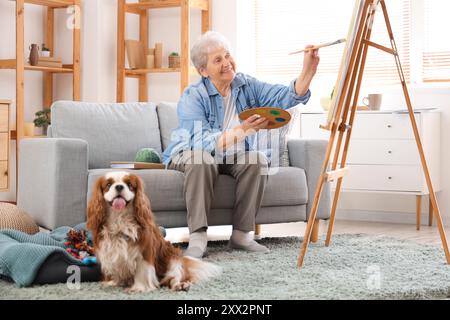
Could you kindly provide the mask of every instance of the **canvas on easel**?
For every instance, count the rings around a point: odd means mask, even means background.
[[[326,130],[330,130],[330,136],[319,178],[317,182],[313,203],[310,210],[309,217],[297,263],[298,267],[302,267],[307,250],[310,241],[320,199],[324,184],[337,180],[325,244],[330,245],[336,211],[343,179],[348,171],[346,164],[353,124],[355,120],[357,104],[369,46],[394,56],[407,107],[413,131],[429,193],[431,202],[447,263],[450,264],[450,254],[441,216],[420,137],[404,75],[386,7],[385,0],[356,0],[355,6],[345,49],[331,105],[326,123],[320,127]],[[374,17],[377,9],[381,6],[390,40],[391,48],[370,41]],[[329,169],[331,154],[334,154],[330,171]]]
[[[336,115],[336,112],[338,108],[338,103],[342,94],[345,80],[345,75],[348,71],[351,55],[355,45],[357,26],[361,22],[364,5],[363,1],[356,0],[355,3],[347,36],[346,46],[345,46],[341,61],[340,67],[338,75],[331,99],[330,106],[328,112],[327,121],[322,127],[327,130],[331,129],[331,125]]]

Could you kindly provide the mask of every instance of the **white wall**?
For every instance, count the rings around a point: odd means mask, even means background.
[[[82,101],[114,102],[116,93],[116,30],[117,0],[90,0],[84,1],[82,26]],[[254,43],[250,40],[254,24],[247,13],[252,9],[252,1],[239,2],[239,7],[237,0],[213,0],[213,19],[212,28],[222,33],[230,40],[240,72],[254,73],[253,57]],[[357,218],[361,217],[351,216],[351,212],[367,211],[375,213],[364,215],[369,219],[391,221],[393,214],[399,220],[414,223],[415,203],[414,197],[377,194],[342,193],[338,218],[344,216]],[[450,143],[450,91],[448,87],[440,89],[424,88],[410,88],[414,107],[439,107],[442,112],[441,156],[442,190],[437,196],[445,223],[450,224],[450,168],[445,164],[450,163],[450,151],[447,147]],[[172,51],[179,51],[179,32],[180,28],[179,9],[150,10],[150,46],[159,41],[164,43],[163,48],[165,57]],[[179,96],[179,75],[175,74],[152,75],[149,78],[149,100],[154,101],[177,101]],[[13,58],[15,47],[14,20],[14,4],[3,0],[0,4],[0,30],[11,30],[4,33],[3,43],[8,44],[0,46],[0,58]],[[41,108],[42,100],[42,82],[40,73],[26,72],[25,119],[31,122],[34,112]],[[43,43],[43,12],[40,7],[27,5],[25,16],[27,24],[25,36],[27,48],[30,42]],[[57,16],[56,26],[63,31],[56,36],[57,53],[66,61],[71,61],[71,40],[70,32],[64,25],[67,19],[66,12],[60,12]],[[15,100],[15,77],[13,71],[0,70],[0,99],[8,99]],[[58,75],[55,82],[55,99],[71,99],[71,80],[69,75]],[[403,98],[400,89],[383,91],[385,106],[404,106]],[[191,42],[200,34],[200,13],[196,10],[191,15]],[[127,38],[137,38],[138,26],[133,14],[127,17]],[[127,100],[132,101],[137,99],[137,81],[130,78],[127,82]],[[15,187],[12,180],[11,192],[0,194],[0,200],[14,201]],[[11,172],[14,172],[14,152],[11,153]],[[314,108],[319,99],[312,99],[309,108]],[[423,213],[427,212],[427,198],[423,202]]]
[[[91,41],[87,41],[98,49],[97,60],[98,64],[96,74],[86,78],[93,79],[98,79],[96,85],[98,89],[97,96],[92,95],[90,101],[114,102],[116,98],[116,70],[117,0],[111,0],[105,1],[91,0],[97,4],[95,17],[98,22],[98,38],[90,35]],[[167,66],[167,56],[173,51],[180,52],[180,8],[169,8],[168,9],[150,10],[149,25],[149,46],[153,47],[156,42],[163,42],[163,66]],[[177,101],[180,93],[179,74],[175,73],[165,74],[148,74],[148,93],[150,101]],[[236,41],[236,30],[232,26],[236,25],[236,0],[213,0],[213,8],[212,13],[213,19],[212,28],[224,34],[234,47]],[[128,13],[126,21],[126,39],[138,39],[138,21],[137,16]],[[194,9],[191,13],[191,43],[201,34],[201,18],[200,11]],[[138,100],[137,79],[126,79],[126,101],[134,101]],[[85,7],[93,7],[94,4],[85,2]],[[195,81],[199,77],[194,76],[191,80]],[[89,69],[88,73],[95,73]],[[92,79],[86,83],[92,83]],[[83,63],[89,62],[86,59]],[[85,20],[89,18],[85,16]]]

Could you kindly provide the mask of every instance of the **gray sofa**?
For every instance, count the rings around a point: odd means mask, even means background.
[[[58,101],[52,105],[52,125],[49,129],[47,138],[26,138],[21,141],[19,163],[19,183],[17,204],[31,215],[39,225],[49,229],[64,225],[73,225],[85,221],[86,206],[90,198],[93,185],[97,178],[109,171],[110,161],[132,161],[139,148],[152,147],[160,152],[169,145],[172,130],[177,126],[176,103],[132,103],[116,104]],[[325,151],[327,142],[322,140],[288,140],[288,146],[290,167],[280,167],[278,173],[270,176],[261,207],[256,220],[257,224],[265,224],[306,221]],[[134,172],[142,177],[157,221],[161,225],[167,227],[186,227],[186,210],[183,188],[184,173],[172,170],[138,170]],[[210,225],[225,225],[230,224],[235,195],[235,181],[231,176],[220,175],[215,188],[215,197],[211,214],[208,218]],[[330,191],[328,185],[324,191],[317,215],[318,219],[328,219],[330,210]]]

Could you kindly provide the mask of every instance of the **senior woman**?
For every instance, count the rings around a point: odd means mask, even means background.
[[[184,188],[187,211],[187,219],[190,235],[188,248],[183,254],[202,259],[207,249],[207,218],[214,196],[214,185],[219,173],[230,175],[236,179],[236,191],[232,223],[233,229],[229,244],[231,248],[257,252],[267,252],[268,248],[254,241],[251,231],[255,229],[255,218],[261,203],[268,176],[261,173],[270,161],[269,156],[254,150],[254,134],[267,126],[268,120],[262,117],[253,116],[242,122],[239,121],[238,114],[248,108],[266,106],[278,107],[288,109],[301,103],[306,104],[310,97],[309,85],[316,72],[319,61],[318,50],[311,50],[304,53],[302,73],[288,86],[267,84],[242,73],[236,73],[236,66],[227,40],[219,33],[210,31],[202,35],[191,48],[191,60],[202,78],[199,82],[190,86],[184,92],[177,106],[179,124],[172,134],[172,141],[162,156],[167,168],[181,171],[185,174]]]

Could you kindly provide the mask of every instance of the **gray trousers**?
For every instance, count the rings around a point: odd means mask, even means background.
[[[173,157],[168,166],[168,169],[178,170],[185,173],[184,189],[187,211],[187,221],[190,233],[207,228],[207,215],[209,214],[214,197],[214,186],[219,174],[225,174],[234,177],[236,181],[236,200],[234,206],[232,221],[234,229],[246,232],[253,231],[255,227],[255,217],[261,205],[264,192],[268,179],[267,171],[268,161],[265,155],[259,152],[253,151],[239,152],[236,154],[223,159],[222,163],[217,163],[212,155],[206,152],[200,150],[196,151],[186,150],[181,153]]]

